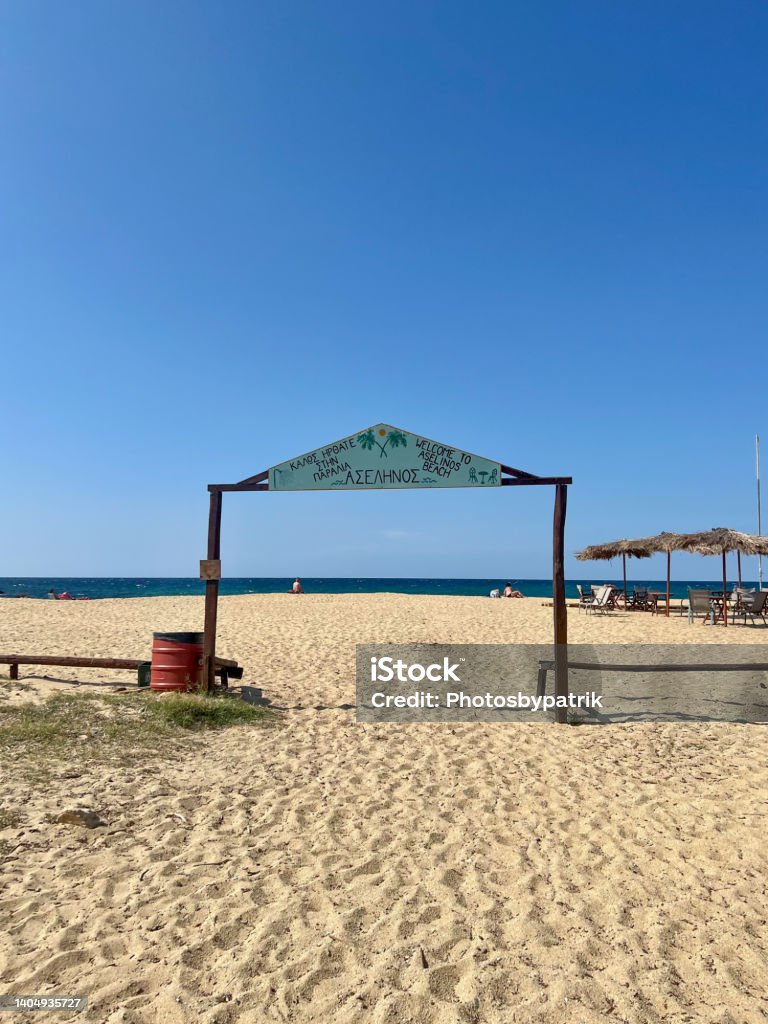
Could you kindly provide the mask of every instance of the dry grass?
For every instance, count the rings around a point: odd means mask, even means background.
[[[263,726],[276,722],[274,713],[231,696],[168,695],[161,698],[148,694],[121,696],[85,694],[57,694],[41,704],[26,703],[3,707],[0,711],[0,763],[4,771],[31,782],[45,782],[51,771],[65,761],[81,767],[99,764],[116,764],[140,754],[144,758],[166,760],[181,748],[195,744],[195,735],[207,730],[225,728],[238,725]]]

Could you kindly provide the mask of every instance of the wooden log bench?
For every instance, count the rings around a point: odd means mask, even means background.
[[[118,669],[138,671],[142,665],[149,663],[144,659],[108,658],[95,658],[64,656],[0,654],[0,664],[8,664],[10,668],[10,680],[19,680],[19,665]],[[222,686],[226,689],[230,678],[241,679],[243,675],[243,669],[236,661],[217,657],[215,661],[215,674],[220,677]]]
[[[227,688],[229,678],[238,679],[242,679],[243,673],[243,667],[233,660],[215,657],[215,674],[220,677],[222,687]]]

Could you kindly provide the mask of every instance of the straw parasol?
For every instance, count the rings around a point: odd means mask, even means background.
[[[589,546],[576,554],[576,558],[583,561],[600,560],[611,560],[618,556],[622,557],[623,565],[624,599],[626,607],[627,594],[626,557],[645,558],[651,557],[654,551],[645,541],[639,540],[622,539],[597,545]]]
[[[670,611],[671,581],[671,552],[680,548],[685,535],[678,534],[667,531],[663,531],[659,534],[638,540],[637,543],[647,548],[653,553],[665,552],[667,556],[666,599],[666,607],[665,611],[668,618]]]
[[[722,555],[723,588],[723,609],[724,625],[727,626],[727,576],[726,557],[727,553],[735,551],[739,554],[755,555],[768,554],[768,537],[748,534],[727,528],[720,527],[709,530],[680,536],[676,545],[676,549],[704,555]]]

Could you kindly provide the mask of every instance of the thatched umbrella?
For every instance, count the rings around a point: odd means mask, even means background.
[[[671,551],[681,549],[681,544],[685,535],[665,531],[647,538],[642,538],[635,542],[655,553],[666,552],[667,558],[666,597],[666,615],[669,616],[670,610],[671,582]]]
[[[727,626],[727,577],[726,554],[733,551],[750,555],[768,554],[768,537],[748,534],[723,527],[681,536],[676,546],[680,550],[706,555],[722,554],[723,590],[723,611],[724,625]]]
[[[579,560],[611,560],[620,555],[623,562],[624,599],[626,607],[627,595],[626,557],[645,558],[651,557],[654,551],[645,541],[637,540],[623,539],[596,545],[590,546],[577,553],[575,557]]]

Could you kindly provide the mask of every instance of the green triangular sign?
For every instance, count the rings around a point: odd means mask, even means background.
[[[484,487],[501,485],[501,467],[498,463],[386,424],[380,423],[273,467],[269,471],[269,488],[276,491],[458,487]]]

